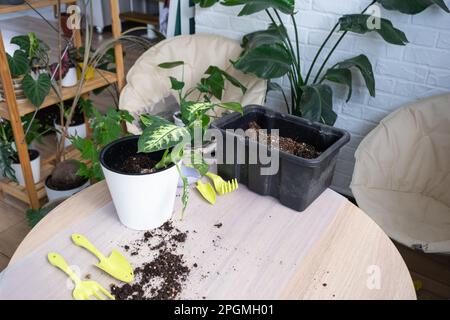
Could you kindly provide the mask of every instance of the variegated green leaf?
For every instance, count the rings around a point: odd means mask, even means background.
[[[160,117],[151,115],[141,115],[141,120],[145,128],[138,142],[138,152],[143,152],[148,153],[167,149],[172,147],[183,141],[183,139],[188,138],[189,134],[186,128],[177,126],[174,124]]]
[[[209,110],[213,108],[214,104],[206,102],[197,103],[187,102],[189,103],[182,104],[181,109],[182,118],[185,123],[190,123]]]
[[[236,102],[224,102],[226,103],[221,103],[217,104],[217,106],[224,109],[233,111],[238,112],[242,114],[243,114],[243,108],[241,104]]]

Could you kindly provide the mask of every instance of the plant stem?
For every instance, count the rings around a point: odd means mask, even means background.
[[[286,32],[287,39],[283,37],[284,35],[279,27],[271,16],[269,12],[267,11],[273,23],[274,23],[283,39],[284,39],[285,44],[288,48],[290,52],[291,57],[293,61],[294,69],[295,69],[294,76],[296,80],[297,83],[297,79],[301,79],[300,67],[297,61],[298,57],[297,58],[294,49],[290,40],[287,34],[287,31]],[[283,26],[284,30],[287,30],[279,14],[277,10],[273,9],[276,16],[281,26]]]
[[[293,114],[294,110],[296,107],[296,102],[297,98],[296,95],[296,91],[293,78],[292,77],[292,72],[290,72],[288,76],[290,82],[291,90],[291,108],[290,113]]]
[[[291,66],[288,77],[290,82],[291,90],[291,113],[294,109],[296,104],[297,97],[296,96],[296,86],[298,83],[297,75],[300,75],[301,79],[300,69],[298,65],[292,45],[289,39],[285,39],[283,34],[275,20],[271,14],[268,9],[264,10],[272,22],[279,32],[287,49],[290,50],[290,54],[293,62],[293,66]],[[284,25],[277,11],[274,9],[275,12],[280,23],[284,28]]]
[[[291,17],[294,27],[296,43],[297,57],[298,72],[298,77],[300,81],[300,83],[302,86],[304,82],[303,81],[301,73],[301,68],[300,61],[301,63],[300,54],[300,44],[298,30],[297,24],[295,18],[296,17],[292,14],[291,13]]]
[[[328,35],[320,47],[309,69],[305,82],[307,85],[314,67],[320,55],[324,49],[326,45],[331,38],[334,33],[337,29],[339,27],[340,23],[338,22],[333,28]],[[328,61],[334,51],[340,43],[345,35],[348,33],[346,31],[340,38],[328,56],[328,59],[324,64]],[[361,13],[362,14],[368,10],[368,8],[369,8],[377,2],[377,0],[373,0]],[[314,83],[316,82],[321,72],[323,71],[324,66],[323,64],[315,79]]]
[[[336,49],[348,32],[349,31],[345,31],[339,38],[338,40],[329,53],[318,71],[315,77],[313,83],[316,84],[323,70],[331,57]]]

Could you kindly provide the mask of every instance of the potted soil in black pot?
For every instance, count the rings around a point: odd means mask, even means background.
[[[237,178],[239,182],[247,185],[250,190],[262,195],[270,195],[278,199],[283,205],[298,211],[304,211],[331,183],[339,150],[350,140],[350,135],[346,131],[318,123],[313,123],[302,118],[273,111],[264,107],[253,105],[244,108],[244,114],[233,113],[213,122],[212,127],[221,131],[224,139],[232,139],[233,144],[222,141],[224,159],[219,159],[218,170],[219,175],[226,179]],[[275,138],[279,152],[279,164],[275,172],[267,175],[262,173],[261,169],[271,167],[266,161],[261,161],[259,153],[254,154],[256,161],[251,163],[249,154],[250,146],[267,149],[267,144],[271,144]],[[239,150],[245,150],[245,157],[238,160]],[[225,163],[226,154],[229,158],[231,151],[233,156],[231,163]],[[246,132],[242,136],[233,130],[241,129]],[[279,129],[279,136],[271,133],[273,129]],[[276,155],[270,151],[265,155]],[[268,131],[258,131],[264,128]]]

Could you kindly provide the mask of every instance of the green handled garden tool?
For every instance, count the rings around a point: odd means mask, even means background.
[[[48,254],[48,261],[54,266],[60,269],[68,275],[75,285],[72,295],[75,300],[90,300],[93,296],[99,300],[105,300],[103,295],[107,297],[108,299],[115,300],[115,299],[108,291],[95,281],[81,281],[79,277],[75,273],[68,265],[62,256],[57,253],[52,252]]]
[[[80,234],[72,234],[72,240],[76,245],[86,249],[97,257],[101,261],[95,265],[113,277],[121,281],[129,283],[134,280],[134,273],[132,268],[130,264],[124,256],[118,251],[114,249],[112,250],[110,256],[106,257],[91,244],[85,237]]]

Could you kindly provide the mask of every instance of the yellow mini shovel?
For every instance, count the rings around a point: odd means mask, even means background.
[[[199,179],[197,182],[196,188],[205,199],[212,204],[215,204],[216,200],[216,193],[214,189],[210,183],[202,183]]]
[[[132,268],[130,264],[122,254],[118,250],[113,249],[109,257],[106,257],[93,246],[85,237],[80,234],[72,234],[72,240],[76,245],[86,249],[97,257],[101,261],[95,265],[113,277],[121,281],[129,283],[134,280],[134,273]]]

